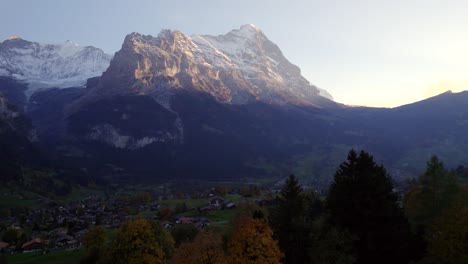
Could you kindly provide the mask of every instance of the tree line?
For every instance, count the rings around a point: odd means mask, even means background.
[[[239,210],[225,234],[210,230],[174,229],[170,232],[158,222],[144,219],[135,219],[122,225],[114,238],[110,238],[102,227],[98,226],[86,234],[83,243],[86,253],[80,263],[204,263],[283,263],[287,264],[298,263],[418,263],[422,264],[441,263],[468,263],[468,188],[459,182],[455,174],[447,170],[439,159],[434,156],[428,161],[426,171],[418,178],[408,182],[408,190],[403,195],[396,192],[391,178],[384,167],[376,163],[369,153],[350,150],[346,161],[339,166],[326,197],[320,197],[312,191],[303,190],[297,178],[293,175],[289,176],[271,206],[266,210],[253,206]]]

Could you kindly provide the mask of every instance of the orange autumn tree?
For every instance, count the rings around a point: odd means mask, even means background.
[[[267,224],[263,220],[257,219],[247,219],[243,220],[240,220],[237,225],[236,230],[233,235],[228,248],[229,254],[228,262],[232,264],[279,264],[283,254],[280,250],[277,242],[272,237],[273,232]]]
[[[190,242],[182,243],[180,247],[175,250],[174,256],[172,260],[172,264],[222,264],[226,263],[221,237],[220,236],[209,231],[201,231],[194,240],[195,241]]]

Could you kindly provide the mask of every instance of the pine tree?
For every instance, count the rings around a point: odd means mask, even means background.
[[[407,263],[410,259],[410,244],[412,240],[409,225],[397,203],[398,197],[393,191],[392,182],[384,167],[377,165],[369,154],[361,150],[359,155],[351,149],[346,162],[342,163],[336,173],[327,198],[326,209],[329,216],[328,220],[331,225],[348,232],[355,238],[354,249],[357,263]]]
[[[292,263],[308,263],[308,252],[309,232],[310,228],[305,221],[304,197],[302,195],[302,189],[297,179],[294,175],[290,175],[285,182],[276,201],[270,213],[270,224],[274,232],[274,236],[278,241],[281,250],[285,255],[283,262],[287,264]]]
[[[433,156],[427,163],[426,171],[419,177],[417,185],[412,188],[406,195],[405,200],[405,209],[407,214],[414,225],[418,228],[424,230],[428,228],[436,217],[441,213],[443,209],[449,207],[454,200],[460,190],[460,187],[457,182],[456,177],[449,173],[437,156]]]

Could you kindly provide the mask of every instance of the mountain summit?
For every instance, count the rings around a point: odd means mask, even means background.
[[[120,51],[116,53],[107,70],[102,76],[99,82],[86,97],[92,100],[96,97],[114,95],[150,95],[163,105],[168,105],[168,98],[178,90],[206,93],[215,98],[218,102],[232,104],[244,104],[256,101],[279,104],[290,103],[315,106],[321,108],[338,107],[336,103],[320,95],[319,89],[307,81],[301,74],[299,67],[289,62],[284,56],[278,46],[269,40],[261,30],[252,25],[245,25],[240,28],[219,36],[199,35],[188,36],[179,31],[162,30],[157,37],[135,33],[127,35]]]

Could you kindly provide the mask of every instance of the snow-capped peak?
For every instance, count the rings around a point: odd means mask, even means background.
[[[71,41],[67,41],[61,44],[47,44],[27,41],[18,37],[10,38],[0,44],[0,76],[8,76],[28,83],[28,89],[26,92],[28,96],[39,90],[50,88],[80,87],[85,85],[88,78],[99,76],[106,70],[113,56],[105,53],[101,50],[93,47],[83,47]]]
[[[230,34],[233,34],[246,37],[250,37],[254,36],[258,34],[263,34],[263,32],[253,24],[245,24],[247,25],[242,25],[238,30],[236,29],[231,31]]]
[[[53,45],[57,47],[58,49],[58,54],[63,58],[76,56],[78,54],[83,51],[85,47],[83,47],[73,42],[74,41],[67,40],[65,43],[61,44],[50,44],[48,45]]]
[[[64,45],[67,45],[78,46],[80,45],[76,43],[71,40],[66,40],[68,41],[65,41]]]
[[[13,35],[11,36],[6,40],[9,40],[20,39],[22,38],[16,35]]]
[[[336,104],[319,95],[319,90],[308,82],[301,74],[299,68],[291,63],[286,59],[277,45],[270,41],[260,29],[253,25],[247,24],[231,31],[224,35],[215,36],[205,35],[196,35],[188,36],[179,31],[163,30],[155,37],[133,33],[127,35],[120,51],[117,52],[108,69],[102,76],[98,86],[91,88],[91,92],[87,94],[83,102],[97,96],[135,93],[139,95],[148,94],[158,97],[157,101],[164,105],[168,105],[168,96],[176,89],[197,90],[211,95],[221,102],[235,104],[242,104],[257,100],[280,103],[289,102],[297,102],[319,106]]]

